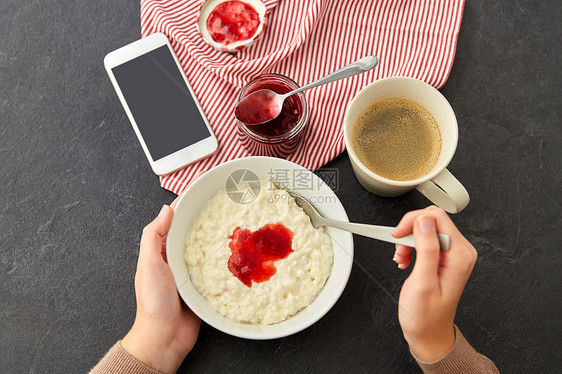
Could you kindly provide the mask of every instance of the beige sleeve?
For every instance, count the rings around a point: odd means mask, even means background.
[[[466,374],[483,374],[481,373],[499,374],[499,371],[491,360],[475,351],[462,334],[459,329],[455,326],[456,339],[453,348],[441,358],[436,361],[430,362],[425,362],[419,359],[411,352],[424,373],[429,374],[455,374],[459,373]]]
[[[147,366],[136,359],[124,350],[121,346],[120,342],[117,342],[107,353],[101,360],[90,372],[90,374],[162,374],[162,373]]]

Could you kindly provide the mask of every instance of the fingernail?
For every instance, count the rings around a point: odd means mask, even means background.
[[[401,264],[398,264],[397,268],[398,267],[400,270],[401,268]]]
[[[168,206],[166,205],[164,205],[158,215],[158,217],[162,216],[165,212],[166,211]]]
[[[427,233],[430,232],[434,231],[434,228],[435,224],[433,218],[432,218],[428,216],[420,216],[418,219],[418,226],[421,232]]]
[[[395,263],[397,259],[397,255],[394,255],[393,260]]]

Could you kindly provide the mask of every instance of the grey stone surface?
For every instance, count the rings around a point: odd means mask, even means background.
[[[36,1],[4,0],[0,1],[0,217],[0,322],[0,373],[57,373],[86,372],[131,327],[135,309],[133,279],[141,230],[174,195],[159,187],[104,71],[102,61],[106,53],[140,37],[138,1]],[[472,201],[466,210],[452,219],[480,252],[479,260],[459,306],[456,322],[470,342],[507,373],[555,373],[562,367],[560,352],[560,304],[561,148],[561,5],[559,1],[467,1],[454,66],[443,91],[459,117],[460,133],[459,149],[449,168],[471,192]],[[179,372],[368,372],[395,373],[418,372],[399,330],[396,304],[380,287],[397,297],[407,272],[398,271],[392,261],[392,246],[355,237],[357,262],[343,296],[330,312],[314,326],[294,336],[272,341],[253,341],[234,338],[204,325],[197,344]],[[428,205],[416,191],[394,199],[377,197],[364,191],[354,178],[345,153],[327,166],[340,169],[340,186],[337,192],[353,221],[394,225],[406,211]]]

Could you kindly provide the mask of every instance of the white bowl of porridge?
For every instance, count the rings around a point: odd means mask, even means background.
[[[344,208],[328,184],[303,167],[285,160],[266,157],[251,157],[233,160],[209,170],[189,186],[178,202],[167,240],[167,257],[182,299],[204,322],[226,333],[239,337],[253,339],[274,339],[294,334],[310,326],[327,313],[336,302],[346,286],[353,263],[353,241],[350,233],[330,228],[313,229],[308,218],[285,190],[291,190],[309,199],[321,214],[329,218],[348,221]]]

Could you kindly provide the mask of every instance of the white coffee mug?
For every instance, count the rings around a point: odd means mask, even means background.
[[[449,103],[439,91],[424,82],[415,79],[404,77],[391,77],[376,81],[363,88],[354,98],[347,109],[344,120],[344,134],[345,142],[354,172],[361,185],[369,191],[381,196],[397,196],[415,188],[435,204],[450,213],[458,213],[466,207],[469,201],[469,194],[460,182],[446,169],[455,152],[458,139],[458,127],[455,115]],[[360,114],[376,102],[386,98],[401,98],[410,100],[420,105],[430,112],[440,128],[442,142],[440,155],[435,165],[431,171],[422,177],[411,181],[397,181],[385,178],[376,174],[362,164],[354,150],[351,140],[352,130]]]

